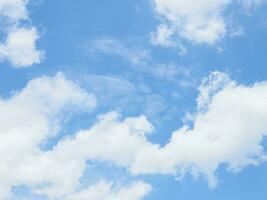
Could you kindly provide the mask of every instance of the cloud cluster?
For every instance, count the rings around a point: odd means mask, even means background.
[[[261,144],[267,133],[267,82],[262,82],[249,86],[239,85],[226,74],[218,72],[214,72],[204,80],[199,89],[198,110],[195,114],[192,127],[185,124],[181,129],[174,131],[168,143],[163,146],[150,142],[147,136],[153,132],[153,127],[145,116],[122,118],[118,113],[112,112],[99,116],[97,121],[90,129],[78,131],[74,136],[61,139],[51,150],[42,150],[41,145],[46,141],[54,137],[59,133],[63,119],[68,113],[87,112],[93,109],[96,105],[96,99],[74,83],[65,79],[63,75],[59,74],[54,77],[42,77],[31,80],[23,90],[14,93],[11,97],[0,100],[0,155],[1,159],[0,166],[0,198],[5,200],[10,194],[11,188],[15,186],[26,185],[36,194],[45,195],[51,199],[63,199],[85,200],[86,196],[96,200],[107,199],[126,199],[139,200],[149,193],[151,186],[142,182],[137,182],[128,187],[114,187],[112,182],[103,181],[84,189],[79,189],[80,181],[85,171],[88,161],[107,162],[128,169],[133,175],[154,173],[171,174],[178,177],[189,173],[196,177],[203,176],[207,178],[211,187],[217,185],[216,171],[221,164],[227,165],[229,171],[238,171],[249,165],[257,165],[266,160],[264,149]]]
[[[168,143],[163,147],[151,147],[141,153],[136,155],[134,164],[132,167],[133,172],[138,173],[155,173],[172,174],[180,176],[188,172],[195,176],[206,175],[211,187],[216,186],[217,182],[215,175],[216,171],[220,165],[224,164],[228,166],[228,170],[236,172],[249,165],[257,165],[266,160],[262,142],[267,133],[267,104],[266,100],[267,96],[267,82],[256,83],[251,86],[238,85],[225,74],[216,72],[203,82],[198,99],[198,105],[199,109],[195,116],[192,127],[186,125],[180,129],[174,132]]]
[[[100,115],[91,127],[62,138],[50,149],[44,149],[43,144],[56,138],[61,131],[64,123],[68,117],[81,112],[91,112],[96,106],[96,98],[60,73],[53,77],[44,76],[31,80],[23,89],[14,92],[8,97],[0,99],[0,199],[12,199],[12,187],[26,186],[33,194],[43,195],[49,200],[142,200],[151,192],[152,186],[142,181],[137,181],[123,187],[115,182],[104,180],[86,187],[80,182],[85,174],[88,161],[111,164],[125,169],[134,176],[142,174],[169,174],[181,178],[186,174],[207,179],[210,186],[215,187],[218,183],[216,172],[220,166],[225,166],[229,172],[237,172],[250,165],[254,166],[266,161],[267,157],[262,143],[267,134],[267,82],[258,82],[249,86],[236,83],[227,74],[219,72],[212,72],[209,77],[205,78],[199,88],[199,95],[196,100],[197,104],[196,113],[192,114],[190,124],[185,123],[180,129],[173,132],[168,142],[164,145],[154,143],[149,140],[149,134],[153,133],[154,128],[145,115],[124,118],[117,112],[113,111]],[[187,0],[153,0],[157,14],[162,17],[163,22],[152,36],[153,43],[169,47],[177,47],[180,37],[197,44],[203,43],[214,44],[226,35],[228,31],[228,25],[224,17],[224,12],[233,2],[237,2],[248,8],[261,3],[261,0]],[[42,52],[35,46],[39,36],[37,28],[23,25],[24,21],[29,21],[27,8],[28,0],[0,0],[0,18],[4,20],[0,27],[5,36],[0,46],[0,61],[8,60],[14,67],[27,67],[40,62],[42,58]],[[158,65],[151,69],[152,58],[149,51],[130,47],[112,39],[103,38],[92,42],[93,49],[109,55],[117,56],[126,60],[133,66],[139,65],[141,71],[151,74],[159,80],[167,80],[172,82],[180,76],[190,76],[190,72],[180,71],[173,65]],[[134,93],[136,87],[128,82],[111,77],[90,76],[94,88],[98,80],[98,87],[91,90],[104,92],[104,82],[112,89],[121,90],[123,94]],[[161,107],[159,103],[141,99],[143,103],[149,102],[152,112]],[[109,95],[105,90],[104,101],[112,96],[120,96],[113,91]]]
[[[45,152],[38,162],[42,165],[34,166],[30,168],[32,173],[36,173],[34,177],[38,177],[39,174],[46,174],[41,179],[51,184],[35,191],[39,194],[47,194],[51,199],[61,197],[67,194],[72,194],[79,183],[80,178],[82,177],[85,170],[87,161],[90,160],[92,161],[97,160],[104,162],[110,162],[115,164],[118,166],[126,166],[131,163],[133,158],[136,153],[137,147],[142,144],[146,145],[146,141],[142,135],[151,131],[152,127],[146,119],[145,117],[133,118],[128,118],[123,121],[119,121],[117,113],[111,112],[99,117],[98,122],[91,127],[90,129],[78,132],[74,137],[62,140],[50,151]],[[134,194],[127,198],[139,199],[149,192],[150,186],[141,183],[141,194],[139,189],[137,194],[138,198],[134,198]],[[64,178],[68,176],[68,180]]]
[[[61,73],[54,77],[45,77],[37,78],[29,82],[27,86],[22,90],[14,93],[11,97],[4,99],[0,99],[0,118],[1,122],[0,129],[0,155],[1,159],[0,166],[0,199],[5,199],[10,193],[11,186],[19,186],[25,184],[41,183],[46,180],[44,176],[49,179],[50,174],[43,171],[39,174],[35,172],[42,167],[39,161],[43,153],[40,148],[40,145],[50,138],[56,136],[60,129],[60,121],[63,120],[60,113],[65,112],[64,118],[67,113],[81,111],[87,112],[91,110],[95,107],[96,101],[94,97],[90,95],[73,83],[66,80]],[[53,169],[51,167],[48,171]]]
[[[43,57],[43,52],[37,49],[36,45],[39,35],[36,28],[34,27],[23,25],[24,21],[28,21],[28,13],[27,8],[28,0],[0,0],[0,17],[2,21],[1,24],[1,31],[5,36],[0,43],[0,62],[5,60],[11,62],[12,66],[17,68],[24,67],[28,67],[36,63],[40,63]]]
[[[114,200],[123,199],[140,200],[151,190],[151,186],[143,182],[136,182],[127,187],[115,186],[113,182],[102,181],[95,185],[89,186],[88,188],[80,189],[80,178],[82,177],[86,167],[86,161],[102,155],[104,161],[108,156],[108,151],[112,150],[111,156],[121,164],[127,162],[128,156],[132,150],[125,146],[126,152],[122,154],[119,145],[115,148],[111,143],[108,150],[103,147],[108,143],[100,132],[109,131],[111,136],[113,132],[120,131],[121,133],[137,135],[151,128],[148,123],[143,123],[144,117],[139,119],[129,119],[122,124],[114,125],[114,128],[110,127],[111,123],[104,127],[103,124],[111,120],[113,114],[106,115],[105,119],[101,119],[102,123],[94,126],[88,134],[82,133],[77,133],[74,141],[70,140],[62,140],[52,150],[43,150],[41,147],[46,141],[55,137],[60,132],[62,123],[69,114],[73,114],[77,112],[89,112],[96,107],[95,97],[89,94],[74,83],[65,79],[64,75],[60,73],[53,77],[43,77],[37,78],[29,82],[25,88],[12,94],[9,98],[4,99],[0,99],[0,155],[1,159],[0,166],[0,199],[9,199],[12,187],[26,186],[30,188],[35,194],[44,195],[50,199],[75,200],[86,200],[89,198],[93,200],[101,200],[107,199]],[[83,137],[93,137],[92,144],[86,140],[83,144]],[[138,141],[132,143],[132,149]],[[115,138],[115,142],[119,142],[119,138]],[[122,138],[123,143],[127,138]],[[83,146],[88,144],[92,147]],[[105,128],[112,128],[106,131]]]
[[[156,31],[152,35],[152,42],[156,45],[160,45],[170,47],[174,46],[179,44],[179,40],[184,39],[193,43],[199,44],[203,43],[210,44],[214,44],[221,40],[229,31],[228,23],[224,14],[226,9],[227,9],[234,3],[240,3],[243,7],[250,8],[261,3],[261,0],[186,0],[188,1],[180,0],[153,0],[155,11],[157,15],[161,17],[163,23],[159,25]]]
[[[128,169],[134,174],[149,174],[153,173],[172,174],[178,177],[189,173],[196,177],[203,176],[208,179],[210,186],[213,187],[217,185],[216,171],[220,165],[227,165],[227,170],[237,172],[250,165],[257,165],[266,160],[264,149],[261,143],[266,135],[267,131],[267,82],[256,83],[251,86],[239,85],[230,79],[228,75],[220,72],[214,72],[207,78],[203,82],[199,89],[200,93],[197,100],[198,106],[198,112],[194,114],[194,119],[192,127],[185,124],[182,128],[174,132],[166,145],[162,146],[150,142],[147,138],[147,134],[151,133],[153,127],[144,116],[133,118],[127,118],[121,121],[118,114],[113,112],[101,116],[96,124],[88,130],[78,132],[74,138],[67,139],[58,144],[50,154],[55,156],[55,160],[88,160],[96,160],[104,162],[110,162],[118,166],[122,166]],[[75,152],[70,150],[76,148]]]

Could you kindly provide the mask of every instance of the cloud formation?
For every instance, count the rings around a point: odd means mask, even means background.
[[[164,146],[149,141],[148,135],[153,133],[154,128],[145,116],[123,118],[116,112],[110,112],[99,116],[96,122],[88,129],[79,131],[71,137],[65,137],[49,150],[42,150],[40,146],[49,139],[54,137],[59,133],[62,123],[62,117],[69,113],[82,112],[88,112],[96,106],[96,99],[74,83],[65,79],[63,75],[59,74],[54,77],[42,77],[30,81],[24,89],[15,93],[9,98],[0,100],[0,152],[1,156],[0,171],[0,199],[6,199],[10,194],[12,187],[24,185],[30,188],[34,193],[46,196],[50,199],[83,200],[87,195],[96,200],[109,199],[124,199],[141,200],[150,192],[151,186],[143,182],[136,182],[127,187],[113,187],[114,183],[106,181],[102,181],[85,189],[80,189],[80,180],[83,176],[89,161],[97,161],[101,163],[110,163],[116,166],[123,167],[134,175],[159,173],[164,174],[170,174],[180,178],[189,173],[196,177],[205,177],[212,188],[217,185],[216,171],[220,165],[227,166],[227,170],[237,172],[250,165],[258,165],[266,160],[265,154],[262,142],[267,133],[267,82],[260,82],[250,86],[239,85],[226,74],[214,71],[209,77],[205,78],[199,89],[199,96],[197,100],[198,109],[194,116],[192,127],[186,124],[178,130],[173,132],[172,136]]]
[[[113,112],[104,115],[100,117],[98,123],[88,130],[79,132],[75,137],[61,142],[51,153],[57,155],[57,159],[64,159],[71,160],[78,158],[108,162],[125,167],[134,174],[150,174],[154,173],[171,174],[175,176],[182,176],[189,173],[196,177],[203,176],[207,178],[211,187],[216,186],[217,182],[216,172],[219,166],[223,165],[227,165],[227,170],[237,172],[250,165],[257,165],[265,161],[266,158],[263,147],[261,144],[267,132],[267,82],[256,83],[251,86],[239,85],[226,74],[218,72],[214,72],[207,78],[203,82],[199,89],[200,93],[197,100],[198,110],[195,114],[192,127],[185,124],[181,129],[173,132],[172,136],[167,144],[163,146],[150,142],[147,138],[147,134],[151,133],[153,127],[143,115],[137,118],[127,118],[121,121],[118,114]],[[72,149],[78,147],[75,152],[67,150]]]
[[[161,45],[167,47],[172,47],[179,44],[181,39],[184,39],[193,43],[198,44],[206,43],[207,44],[215,44],[227,35],[229,31],[229,27],[224,12],[234,3],[239,3],[242,7],[249,8],[253,7],[263,2],[260,0],[189,0],[185,1],[181,0],[153,0],[155,12],[161,19],[161,23],[158,27],[156,31],[152,35],[152,43],[157,45]]]
[[[66,80],[63,74],[60,73],[53,77],[43,77],[37,78],[29,82],[26,87],[21,90],[16,92],[8,98],[0,100],[0,154],[1,158],[0,167],[1,171],[0,190],[0,199],[9,199],[12,187],[26,186],[30,188],[33,193],[47,196],[49,199],[76,200],[86,200],[89,198],[93,200],[102,200],[106,199],[115,200],[122,199],[140,200],[151,190],[151,186],[141,181],[133,183],[126,187],[116,186],[113,182],[102,181],[81,190],[79,181],[85,170],[87,160],[92,159],[98,155],[103,155],[104,160],[106,152],[101,153],[101,149],[105,146],[102,142],[106,142],[101,133],[102,129],[95,125],[96,130],[92,129],[89,133],[96,145],[102,143],[100,147],[93,144],[89,149],[93,152],[88,152],[86,148],[79,139],[75,140],[74,144],[69,140],[59,142],[59,144],[50,150],[44,150],[40,147],[48,140],[55,137],[61,130],[62,121],[69,115],[78,112],[89,112],[96,107],[95,97],[89,94],[73,82]],[[133,134],[139,134],[139,130],[143,129],[147,124],[142,124],[143,117],[139,120],[133,120],[129,119],[126,124],[122,125],[122,133],[127,130]],[[116,151],[118,155],[114,157],[114,160],[119,160],[123,163],[131,150],[127,150],[124,156],[120,154],[121,150],[119,147],[113,150],[112,157]],[[81,134],[78,133],[75,137],[79,138]],[[80,142],[80,146],[72,146]],[[86,133],[81,136],[86,138]],[[73,145],[68,146],[68,141]],[[94,152],[98,152],[96,156]]]
[[[61,73],[54,77],[43,77],[37,78],[29,82],[25,88],[20,91],[14,93],[11,97],[4,99],[0,98],[0,118],[1,122],[0,129],[0,155],[1,159],[0,166],[0,176],[2,177],[0,181],[0,199],[4,199],[9,196],[11,187],[23,184],[30,184],[41,183],[45,180],[43,176],[49,176],[49,174],[35,174],[36,171],[42,164],[38,162],[43,153],[39,146],[48,139],[57,135],[60,130],[60,123],[62,119],[61,113],[64,112],[64,119],[69,112],[89,112],[95,107],[96,103],[95,98],[70,81],[66,80]]]
[[[36,46],[36,41],[40,38],[36,27],[34,27],[23,25],[25,21],[29,21],[28,16],[28,12],[27,8],[28,0],[0,0],[0,17],[5,23],[2,22],[1,30],[5,36],[0,43],[0,61],[9,61],[13,67],[19,68],[24,67],[28,67],[34,64],[40,63],[44,55],[44,52],[39,50]]]
[[[0,11],[1,15],[7,17],[11,19],[9,20],[14,20],[14,21],[23,19],[27,19],[28,15],[28,14],[27,10],[26,5],[28,2],[28,0],[1,0],[0,3]]]
[[[18,67],[24,67],[32,65],[34,63],[40,63],[42,55],[42,52],[38,51],[35,45],[36,40],[39,38],[37,31],[35,28],[28,29],[24,28],[19,28],[21,29],[17,29],[10,31],[8,37],[6,41],[3,45],[0,45],[0,56],[3,58],[8,58],[12,65]]]
[[[198,106],[198,111],[195,115],[192,127],[186,125],[173,133],[168,143],[163,147],[155,146],[151,146],[140,153],[136,155],[134,164],[131,169],[135,173],[154,173],[173,174],[177,176],[182,176],[188,172],[195,176],[206,176],[212,188],[217,185],[216,171],[220,165],[226,164],[229,171],[238,171],[249,165],[257,165],[266,160],[263,146],[261,145],[263,140],[267,133],[267,104],[266,100],[267,96],[267,82],[256,83],[251,86],[238,85],[225,74],[217,72],[211,74],[208,78],[204,80],[200,88],[200,93],[197,100]]]

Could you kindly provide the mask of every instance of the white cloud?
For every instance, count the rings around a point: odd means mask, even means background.
[[[221,90],[229,84],[234,84],[230,79],[228,75],[228,74],[223,73],[219,72],[212,72],[211,75],[203,79],[201,84],[198,89],[199,91],[199,95],[197,99],[198,110],[203,111],[211,102],[213,97],[217,92]]]
[[[95,124],[90,130],[75,134],[75,140],[71,138],[59,141],[59,144],[49,151],[42,150],[40,146],[48,140],[56,136],[60,131],[62,121],[68,115],[77,112],[90,112],[96,105],[96,99],[74,83],[65,79],[64,75],[60,73],[53,77],[43,77],[37,78],[29,82],[25,88],[12,94],[9,98],[4,99],[0,99],[0,155],[1,159],[0,168],[0,199],[9,199],[12,187],[27,186],[30,190],[36,194],[46,195],[49,199],[74,200],[87,200],[88,198],[96,200],[122,200],[127,199],[136,200],[140,200],[151,191],[151,186],[143,182],[135,182],[126,187],[118,186],[111,182],[103,181],[84,189],[80,190],[80,180],[85,170],[87,160],[103,155],[103,160],[107,159],[116,160],[121,164],[128,162],[128,156],[138,141],[132,141],[130,138],[129,146],[123,146],[127,150],[123,153],[119,147],[115,147],[113,144],[107,145],[105,139],[113,139],[115,143],[119,142],[121,133],[128,133],[129,136],[138,140],[138,136],[151,129],[150,124],[146,121],[144,117],[136,118],[129,118],[121,123],[115,123],[116,113],[111,113],[107,114],[99,119],[99,124]],[[123,137],[120,141],[124,142],[127,138]],[[110,158],[106,154],[111,150]],[[90,145],[89,151],[87,151],[88,146],[84,145]],[[118,132],[117,137],[113,132]]]
[[[85,170],[87,160],[98,160],[104,162],[111,162],[117,165],[126,167],[130,165],[133,161],[134,156],[138,148],[142,149],[140,145],[147,145],[144,135],[151,132],[152,127],[144,116],[137,118],[128,118],[122,121],[118,120],[119,114],[112,112],[99,117],[98,122],[90,128],[90,129],[78,132],[74,137],[62,140],[50,151],[44,153],[36,159],[28,160],[28,163],[21,170],[22,180],[28,180],[28,184],[35,185],[43,182],[48,184],[43,187],[36,188],[35,193],[43,195],[46,195],[52,199],[66,196],[77,197],[89,192],[86,190],[81,193],[76,194],[76,190],[79,185],[79,181]],[[141,183],[129,190],[135,193],[127,197],[127,199],[140,200],[150,189],[149,185]],[[127,193],[127,189],[122,189],[121,191],[114,195],[114,197],[126,197]],[[99,196],[99,199],[105,198],[107,194],[98,194],[92,193]],[[30,172],[31,178],[24,177],[22,176],[28,172]],[[67,176],[69,180],[65,180]]]
[[[0,0],[0,11],[1,15],[9,18],[12,20],[16,20],[25,19],[28,17],[28,13],[27,10],[26,5],[28,1],[29,0]]]
[[[74,138],[63,141],[50,153],[58,160],[72,160],[76,159],[89,160],[95,160],[112,163],[126,168],[134,174],[148,174],[153,173],[172,174],[175,176],[182,176],[186,173],[191,173],[194,177],[203,176],[207,178],[211,187],[213,187],[217,185],[216,171],[220,165],[225,164],[228,170],[236,172],[250,165],[257,165],[266,160],[263,146],[261,144],[267,132],[267,82],[256,83],[251,86],[239,85],[226,74],[218,72],[214,72],[209,77],[204,79],[202,84],[199,89],[200,93],[197,99],[198,111],[191,119],[193,120],[193,126],[191,128],[185,124],[182,128],[174,132],[168,143],[163,146],[152,143],[147,139],[147,135],[153,130],[152,126],[145,117],[131,118],[120,120],[118,114],[114,113],[109,113],[100,117],[99,122],[88,130],[79,132]],[[69,151],[75,147],[80,147],[73,151]]]
[[[227,75],[217,72],[212,74],[209,78],[205,80],[200,88],[200,94],[198,100],[199,111],[195,114],[192,128],[185,126],[174,132],[168,143],[162,148],[154,146],[146,149],[135,157],[135,163],[132,168],[133,173],[154,173],[173,174],[181,177],[184,173],[188,172],[195,176],[203,175],[207,177],[211,188],[217,184],[217,180],[215,174],[218,167],[222,164],[226,164],[229,171],[238,171],[249,165],[257,165],[266,160],[264,149],[262,142],[267,133],[267,82],[257,83],[251,86],[238,85],[233,81],[231,81]]]
[[[239,85],[230,79],[228,75],[220,72],[215,72],[205,79],[199,89],[200,93],[197,99],[198,107],[198,112],[190,119],[194,119],[192,128],[186,125],[173,133],[168,143],[164,146],[152,143],[148,141],[147,136],[153,129],[151,125],[144,116],[136,118],[128,118],[120,121],[117,113],[109,113],[100,117],[99,122],[88,130],[77,133],[74,138],[63,141],[50,153],[57,158],[54,160],[63,160],[67,163],[71,160],[96,160],[106,162],[110,162],[119,166],[125,167],[134,174],[148,174],[153,173],[172,174],[175,176],[183,176],[186,172],[190,173],[194,176],[205,176],[208,180],[211,188],[217,185],[216,171],[220,165],[225,164],[229,171],[238,171],[249,165],[257,165],[266,160],[263,147],[261,144],[267,132],[267,82],[257,83],[252,86]]]
[[[130,187],[114,187],[113,184],[105,181],[87,188],[80,190],[80,179],[83,175],[88,161],[108,162],[125,168],[134,175],[155,173],[170,174],[177,176],[182,176],[186,173],[190,173],[194,176],[205,176],[212,187],[217,184],[216,171],[221,164],[227,165],[229,171],[238,171],[249,165],[257,165],[266,160],[264,149],[261,143],[267,132],[267,82],[262,82],[249,86],[239,85],[225,74],[219,72],[215,72],[206,78],[199,89],[200,93],[197,102],[199,111],[192,117],[193,123],[192,129],[186,125],[173,133],[167,144],[163,146],[150,142],[147,137],[153,131],[153,127],[145,116],[122,118],[115,111],[100,116],[97,121],[91,128],[77,132],[74,136],[62,139],[50,150],[44,151],[39,148],[41,144],[58,133],[60,129],[60,121],[63,116],[59,113],[70,111],[84,111],[91,110],[95,105],[95,99],[75,84],[67,80],[60,74],[52,78],[44,77],[33,80],[22,90],[14,94],[9,98],[0,100],[0,154],[1,158],[0,169],[0,196],[3,200],[9,193],[12,186],[26,185],[35,193],[47,196],[51,199],[66,199],[83,200],[85,196],[91,196],[97,200],[108,199],[127,199],[140,200],[150,191],[152,187],[142,182],[133,183]]]
[[[153,0],[155,8],[156,13],[163,18],[162,22],[157,30],[153,35],[153,41],[158,41],[158,44],[165,46],[172,43],[168,38],[181,38],[197,44],[203,43],[210,44],[214,44],[221,40],[228,32],[228,24],[226,18],[225,20],[224,11],[234,2],[241,3],[244,7],[249,8],[253,7],[261,3],[261,0],[215,0],[186,0],[188,1],[180,0]],[[163,30],[162,27],[166,27]]]
[[[104,115],[100,116],[97,123],[92,127],[88,130],[78,132],[74,138],[67,139],[58,144],[49,154],[54,157],[58,160],[73,160],[77,159],[88,160],[94,160],[109,161],[114,163],[118,165],[127,166],[132,162],[138,148],[142,149],[142,146],[146,145],[145,135],[150,133],[153,129],[151,125],[144,116],[142,116],[135,118],[127,118],[121,122],[119,119],[119,114],[115,112],[111,112]],[[72,151],[74,147],[76,147],[76,151]]]
[[[26,67],[31,65],[34,63],[40,63],[41,60],[43,56],[43,52],[37,50],[36,46],[36,41],[39,37],[39,36],[36,29],[34,28],[28,29],[22,28],[21,28],[10,31],[8,37],[6,41],[3,45],[0,45],[0,58],[9,60],[15,68],[16,67]]]
[[[117,200],[139,200],[143,198],[151,189],[151,186],[143,182],[138,182],[134,183],[129,187],[122,188],[116,189],[112,188],[113,184],[109,182],[103,181],[102,181],[97,184],[79,192],[73,194],[67,197],[65,200]]]
[[[36,42],[39,38],[39,35],[35,27],[27,27],[23,26],[23,21],[28,21],[28,15],[27,6],[28,0],[0,0],[0,15],[1,19],[5,21],[3,27],[1,27],[6,38],[5,41],[0,42],[0,61],[6,60],[11,62],[12,66],[19,68],[22,67],[28,67],[34,64],[40,63],[44,55],[42,51],[38,50],[36,46]]]
[[[67,112],[82,111],[87,112],[92,110],[96,106],[95,98],[70,81],[66,80],[61,73],[54,77],[43,77],[35,79],[29,82],[25,88],[15,93],[11,97],[4,99],[0,99],[0,155],[1,159],[0,166],[0,199],[5,199],[10,193],[11,186],[19,186],[22,184],[30,184],[38,180],[43,183],[42,176],[46,176],[46,174],[36,174],[30,170],[43,164],[38,162],[43,153],[39,147],[43,143],[48,139],[55,136],[60,129],[60,122],[63,116],[59,113],[65,112],[64,119]]]

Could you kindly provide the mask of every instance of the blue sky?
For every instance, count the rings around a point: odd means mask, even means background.
[[[267,121],[267,72],[266,67],[267,25],[266,4],[265,0],[219,0],[213,1],[149,0],[75,1],[57,0],[53,1],[31,0],[0,0],[0,147],[0,178],[0,199],[21,200],[147,200],[172,199],[265,200],[267,181],[266,149]]]

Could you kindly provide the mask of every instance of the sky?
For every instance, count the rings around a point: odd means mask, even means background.
[[[267,5],[265,0],[114,0],[74,0],[0,0],[0,199],[7,200],[173,200],[215,200],[265,200],[267,183],[267,139],[267,62],[266,58],[267,36]]]

